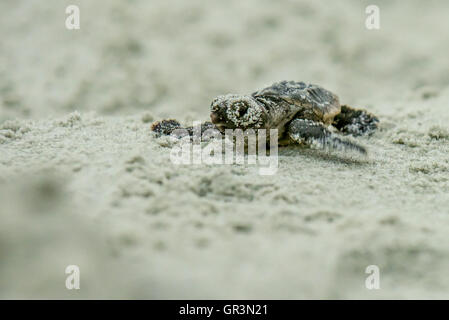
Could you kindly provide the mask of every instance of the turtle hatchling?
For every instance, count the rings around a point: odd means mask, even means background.
[[[317,85],[291,81],[282,81],[248,95],[229,94],[219,96],[212,101],[211,105],[210,122],[206,122],[201,125],[202,132],[208,129],[216,129],[223,133],[228,129],[268,129],[278,129],[278,142],[280,146],[294,143],[323,149],[352,150],[366,155],[366,148],[343,136],[347,135],[358,136],[371,134],[377,129],[379,121],[377,117],[361,109],[354,109],[345,105],[340,105],[337,95]],[[162,120],[154,123],[151,128],[159,135],[169,135],[176,129],[181,129],[180,123],[175,120]],[[186,129],[189,134],[193,135],[193,127],[181,128]]]

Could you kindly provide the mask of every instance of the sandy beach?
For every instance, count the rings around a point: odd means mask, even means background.
[[[4,0],[0,1],[0,299],[91,299],[95,298],[180,299],[449,299],[449,290],[449,49],[449,3],[445,1],[298,1],[239,0],[219,1],[170,1]],[[354,138],[370,152],[365,158],[295,146],[279,148],[278,169],[275,175],[262,176],[255,165],[177,165],[170,161],[170,150],[177,142],[155,136],[150,129],[153,121],[172,117],[187,125],[208,119],[210,102],[219,94],[249,93],[280,80],[295,80],[319,84],[337,94],[342,103],[366,109],[380,117],[380,129],[371,136]],[[71,4],[80,6],[81,29],[67,31],[65,8]],[[380,30],[367,30],[365,7],[374,4],[380,8]],[[67,265],[80,266],[80,290],[66,289]],[[380,289],[369,290],[365,285],[367,267],[377,265],[380,271]]]

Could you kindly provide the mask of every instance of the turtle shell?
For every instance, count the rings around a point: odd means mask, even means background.
[[[307,84],[303,82],[287,81],[284,81],[275,83],[269,87],[260,90],[253,93],[252,96],[256,98],[277,99],[281,99],[292,105],[298,106],[298,112],[295,117],[303,118],[330,124],[336,115],[340,113],[341,109],[338,96],[327,90],[317,85],[311,84]]]

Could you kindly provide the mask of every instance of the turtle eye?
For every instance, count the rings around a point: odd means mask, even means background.
[[[241,102],[236,102],[232,107],[232,108],[239,117],[242,116],[243,116],[247,113],[248,109],[248,106],[245,104]]]
[[[240,116],[242,116],[246,114],[248,110],[248,106],[244,104],[239,104],[239,108],[238,108]]]

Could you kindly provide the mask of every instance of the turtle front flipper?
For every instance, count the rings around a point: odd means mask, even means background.
[[[349,151],[354,151],[366,155],[367,151],[364,147],[346,139],[338,136],[327,129],[323,124],[309,120],[303,119],[295,119],[288,125],[288,134],[291,139],[300,144],[305,144],[321,149],[327,149]]]
[[[170,135],[174,130],[178,129],[182,128],[181,127],[180,123],[176,120],[172,119],[167,119],[169,120],[163,120],[154,122],[151,127],[151,130],[154,132],[159,136],[164,135]]]
[[[333,126],[343,133],[350,134],[354,136],[369,135],[373,133],[377,128],[379,123],[379,119],[375,116],[362,109],[354,109],[346,105],[341,105],[341,111],[334,119]]]
[[[151,130],[157,134],[157,136],[168,135],[172,135],[173,132],[179,139],[186,135],[176,135],[175,130],[180,130],[177,132],[187,132],[191,138],[195,133],[195,127],[191,126],[187,127],[181,127],[181,124],[177,120],[171,119],[163,120],[154,122],[151,127]],[[201,132],[198,132],[198,134],[203,135],[206,130],[213,129],[218,130],[214,124],[210,122],[201,123]]]

